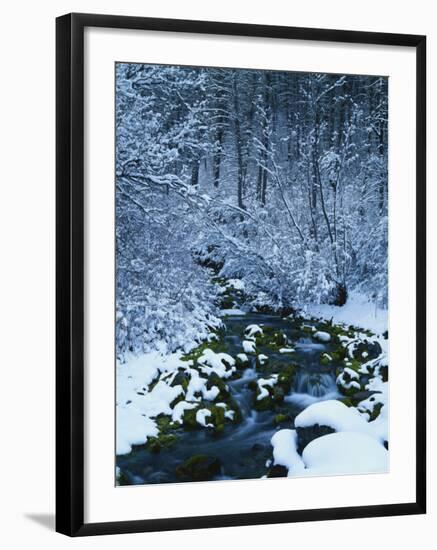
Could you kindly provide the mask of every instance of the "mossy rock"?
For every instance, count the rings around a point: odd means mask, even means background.
[[[118,474],[116,474],[116,478],[115,482],[116,486],[125,486],[130,485],[129,479],[125,473],[119,468]]]
[[[273,400],[275,404],[279,404],[283,402],[284,401],[285,393],[284,389],[281,385],[277,384],[273,387]]]
[[[357,345],[354,350],[353,354],[356,359],[363,361],[368,361],[376,358],[380,356],[382,352],[382,348],[378,342],[373,342],[368,340],[364,340]]]
[[[257,391],[258,387],[257,380],[252,380],[248,382],[247,386],[250,390],[255,391]]]
[[[206,349],[210,349],[216,353],[224,352],[228,351],[226,345],[222,338],[218,336],[217,338],[208,342],[204,342],[194,349],[181,357],[181,360],[186,361],[193,361],[193,364],[196,365],[197,361]]]
[[[232,421],[231,422],[234,424],[240,423],[243,417],[240,409],[236,401],[231,397],[226,401],[228,408],[229,409],[234,411],[234,417]],[[228,418],[227,420],[230,421]]]
[[[340,399],[339,400],[348,407],[356,406],[355,405],[355,401],[350,397],[346,397],[346,396]]]
[[[372,412],[370,414],[369,422],[375,420],[380,414],[383,404],[381,403],[377,403],[374,407]]]
[[[295,377],[298,366],[294,364],[290,364],[292,365],[288,365],[280,371],[278,377],[277,386],[280,386],[285,393],[289,393],[294,384]]]
[[[191,409],[185,409],[182,418],[183,424],[183,428],[186,430],[196,430],[201,428],[196,419],[197,409],[202,408],[200,404],[198,407]]]
[[[263,327],[263,334],[257,334],[255,339],[257,347],[266,347],[271,350],[276,352],[283,347],[288,344],[288,339],[286,335],[282,331],[274,330],[272,331],[268,330],[267,331],[268,327]]]
[[[260,400],[257,398],[259,394],[258,387],[256,394],[254,398],[254,406],[255,410],[260,411],[275,410],[276,406],[282,404],[285,396],[284,389],[280,386],[276,385],[272,387],[264,386],[268,393],[269,394]]]
[[[160,433],[168,433],[178,429],[179,427],[179,423],[177,423],[173,422],[170,416],[166,415],[159,415],[155,420]]]
[[[234,297],[231,294],[225,293],[220,296],[218,307],[221,309],[231,309],[234,307],[235,303]]]
[[[205,429],[205,427],[198,423],[196,417],[198,409],[208,409],[211,414],[207,417],[206,422],[208,424],[212,424],[214,428],[207,428],[214,434],[221,433],[224,429],[226,423],[237,423],[241,421],[242,416],[239,408],[235,401],[230,398],[224,401],[228,408],[220,407],[210,402],[200,402],[196,408],[185,410],[183,416],[183,428],[186,430],[196,430]],[[234,411],[234,416],[233,420],[226,418],[225,413],[227,409],[232,410]]]
[[[177,439],[176,435],[172,434],[160,434],[155,437],[149,437],[146,444],[146,448],[153,453],[159,453],[162,449],[166,449],[175,443]]]
[[[274,420],[274,424],[277,426],[290,422],[290,416],[287,414],[281,413],[279,413],[275,415]]]
[[[243,360],[237,355],[235,358],[235,365],[237,369],[243,369],[248,367],[250,363],[249,357],[247,360]]]
[[[274,465],[270,467],[267,473],[267,478],[287,477],[288,473],[288,469],[285,466],[277,464],[279,465]]]
[[[257,355],[255,361],[257,370],[262,369],[262,368],[267,366],[269,362],[269,358],[263,354],[260,354],[263,356],[260,360],[260,356],[261,355]]]
[[[306,446],[312,441],[318,438],[335,432],[335,431],[332,427],[316,424],[315,425],[303,428],[301,427],[296,427],[297,437],[297,450],[300,455]]]
[[[304,333],[308,335],[312,335],[315,331],[313,329],[313,325],[309,326],[309,324],[304,323],[300,326],[299,330]]]
[[[353,387],[347,388],[346,388],[339,384],[337,384],[337,388],[340,394],[346,397],[351,398],[357,393],[358,389]]]
[[[225,416],[225,408],[221,407],[214,406],[210,408],[211,414],[207,421],[214,425],[214,429],[216,433],[222,432],[224,428],[226,419]]]
[[[173,387],[178,386],[176,385],[181,385],[185,393],[187,391],[190,380],[190,376],[189,375],[184,369],[180,368],[179,368],[177,373],[170,385]]]
[[[218,402],[225,401],[229,398],[230,394],[228,387],[224,380],[218,376],[214,371],[208,377],[206,387],[208,390],[215,386],[219,389],[219,395],[213,400]]]
[[[347,349],[344,347],[340,345],[335,348],[331,351],[330,350],[329,354],[332,358],[333,363],[334,362],[340,362],[344,360],[347,356]]]
[[[185,393],[180,393],[170,404],[170,408],[173,409],[179,402],[184,400],[185,398]]]
[[[273,397],[269,392],[269,395],[260,400],[259,401],[255,395],[254,404],[254,409],[261,412],[270,410],[274,408],[275,404]]]
[[[386,365],[379,367],[379,374],[381,375],[383,382],[387,382],[388,380],[388,366]]]
[[[176,476],[182,481],[208,481],[220,474],[221,468],[221,464],[218,458],[206,455],[195,455],[188,459],[178,466],[175,469]]]

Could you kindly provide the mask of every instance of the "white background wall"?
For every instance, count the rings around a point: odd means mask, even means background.
[[[431,547],[437,519],[436,477],[433,466],[436,462],[436,431],[437,406],[429,399],[429,495],[427,516],[373,519],[347,521],[104,537],[71,540],[53,532],[54,494],[54,275],[54,112],[55,16],[71,11],[288,25],[421,34],[428,34],[428,87],[429,167],[428,171],[429,237],[429,311],[437,309],[435,238],[437,223],[432,207],[437,201],[435,185],[436,165],[433,157],[437,147],[436,114],[432,99],[436,92],[437,18],[432,1],[374,0],[355,2],[351,0],[264,1],[258,0],[193,0],[148,2],[133,0],[99,2],[95,0],[60,0],[50,3],[24,1],[3,3],[1,18],[0,132],[2,160],[0,166],[1,193],[0,198],[1,279],[0,324],[0,420],[1,424],[0,481],[0,542],[4,548],[81,548],[158,547],[163,550],[177,548],[265,548],[272,545],[305,549],[349,547],[355,550],[366,549]],[[433,361],[430,356],[428,385],[433,389],[437,382]],[[434,315],[429,312],[430,345],[437,327]]]

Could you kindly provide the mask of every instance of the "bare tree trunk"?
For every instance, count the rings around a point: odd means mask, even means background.
[[[239,208],[245,209],[243,198],[244,172],[242,149],[242,141],[240,119],[240,108],[238,99],[237,78],[236,74],[234,74],[233,81],[233,91],[234,113],[235,137],[235,141],[237,161],[237,199]]]

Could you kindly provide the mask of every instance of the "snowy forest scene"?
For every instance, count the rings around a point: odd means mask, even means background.
[[[389,471],[388,334],[388,81],[387,77],[125,63],[115,63],[115,69],[116,351],[116,433],[115,482],[117,486],[186,482],[379,473]]]

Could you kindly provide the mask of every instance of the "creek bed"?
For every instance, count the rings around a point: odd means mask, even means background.
[[[280,427],[274,424],[278,410],[257,411],[253,408],[254,392],[247,385],[264,375],[256,370],[255,356],[249,356],[250,364],[243,372],[241,377],[227,382],[232,396],[242,412],[242,421],[237,424],[226,424],[224,430],[218,435],[206,429],[186,431],[181,427],[173,432],[178,438],[174,444],[155,453],[143,447],[135,448],[130,454],[117,456],[117,465],[122,470],[128,484],[145,484],[179,482],[175,468],[194,455],[204,455],[218,459],[221,468],[212,479],[238,479],[259,478],[267,474],[268,467],[267,463],[272,456],[271,437]],[[310,404],[320,400],[340,398],[336,385],[335,368],[339,365],[334,362],[324,365],[320,365],[320,355],[331,350],[330,343],[315,342],[302,328],[302,323],[272,315],[250,313],[245,315],[227,317],[223,320],[226,327],[224,339],[227,353],[233,357],[242,352],[243,331],[248,325],[254,324],[279,330],[286,335],[295,351],[291,353],[273,353],[269,348],[261,346],[257,351],[268,356],[270,362],[299,365],[292,389],[280,406],[280,412],[288,417],[287,421],[281,424],[280,428],[293,428],[295,417]]]

